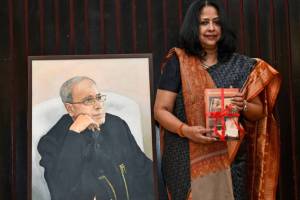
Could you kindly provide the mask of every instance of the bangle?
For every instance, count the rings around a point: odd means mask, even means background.
[[[245,99],[244,101],[243,112],[247,112],[248,110],[248,103]]]
[[[184,137],[183,130],[182,130],[184,123],[182,123],[179,127],[177,132],[180,137]]]

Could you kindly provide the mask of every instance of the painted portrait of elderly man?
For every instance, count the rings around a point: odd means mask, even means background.
[[[105,112],[104,107],[106,96],[101,94],[98,90],[95,81],[87,77],[78,76],[68,80],[61,86],[60,95],[62,101],[68,113],[62,116],[54,126],[40,140],[38,146],[38,150],[41,156],[40,165],[46,169],[44,174],[51,196],[51,200],[84,199],[149,199],[153,199],[153,191],[152,164],[151,160],[142,152],[131,133],[129,128],[125,121],[114,115]]]
[[[117,55],[107,56],[99,55],[95,56],[62,56],[30,57],[29,84],[30,91],[29,110],[31,110],[28,137],[31,151],[30,160],[30,171],[29,198],[33,200],[66,200],[71,199],[84,200],[121,199],[128,200],[143,199],[150,200],[155,199],[153,156],[152,138],[154,134],[151,111],[151,103],[152,91],[151,79],[152,59],[150,55],[128,55],[121,57]]]

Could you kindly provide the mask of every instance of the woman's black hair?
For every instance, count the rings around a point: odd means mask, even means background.
[[[225,11],[219,0],[196,0],[189,6],[179,33],[179,47],[185,50],[187,54],[193,55],[202,58],[204,58],[206,54],[200,43],[199,38],[200,12],[204,6],[213,6],[217,11],[219,16],[221,29],[222,32],[221,37],[217,44],[218,48],[218,58],[219,62],[223,62],[230,58],[236,49],[236,36],[232,30],[230,29],[226,19]]]

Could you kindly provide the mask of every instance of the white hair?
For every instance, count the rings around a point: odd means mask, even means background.
[[[89,80],[95,84],[96,84],[96,82],[90,78],[85,76],[76,76],[68,80],[63,83],[60,89],[60,95],[62,102],[67,103],[72,103],[73,100],[72,95],[72,90],[74,86],[75,85],[84,80]]]

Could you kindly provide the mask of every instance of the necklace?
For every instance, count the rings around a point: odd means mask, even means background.
[[[206,70],[210,68],[212,66],[216,64],[210,65],[209,65],[202,60],[200,61],[202,66],[205,70]]]
[[[207,70],[210,66],[202,61],[201,60],[201,64],[204,69]]]

